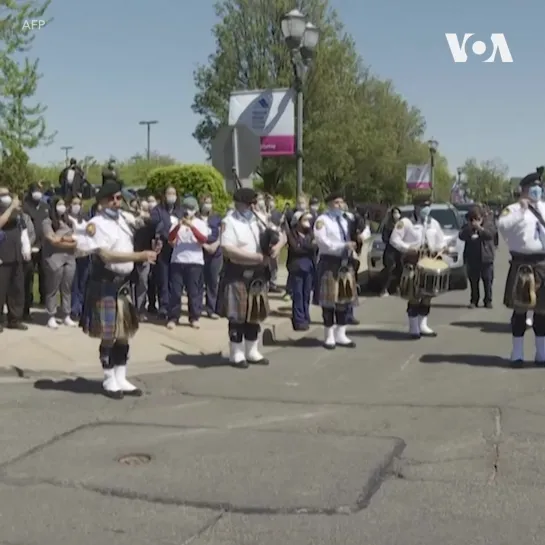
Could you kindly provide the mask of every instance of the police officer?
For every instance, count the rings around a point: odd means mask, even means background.
[[[503,210],[498,221],[498,229],[508,245],[512,257],[505,288],[504,305],[513,310],[511,321],[512,341],[511,359],[513,366],[521,366],[524,360],[523,344],[526,327],[527,310],[533,309],[534,313],[532,326],[535,334],[535,363],[541,366],[545,365],[545,204],[541,200],[543,192],[539,172],[526,175],[520,182],[520,198],[518,202],[510,205]]]
[[[220,285],[217,311],[219,315],[227,318],[230,343],[230,361],[233,366],[247,369],[250,364],[268,365],[268,361],[259,351],[260,324],[268,315],[268,267],[269,257],[264,254],[260,238],[262,234],[259,223],[252,209],[257,201],[257,194],[252,188],[241,188],[234,193],[235,211],[222,220],[221,247],[225,260]],[[277,247],[271,252],[273,256],[279,252]],[[253,308],[261,311],[252,315]]]
[[[415,266],[420,258],[438,253],[446,247],[446,238],[438,221],[430,217],[431,207],[431,200],[425,196],[416,196],[413,200],[414,210],[412,218],[401,218],[397,223],[391,234],[390,245],[401,253],[404,265]],[[409,333],[414,340],[423,337],[434,337],[438,335],[428,326],[428,318],[430,311],[431,297],[422,297],[416,292],[413,297],[408,301],[407,310],[409,325]]]
[[[132,302],[128,282],[136,261],[155,263],[156,253],[152,251],[134,252],[133,239],[133,231],[120,211],[122,200],[121,185],[113,180],[106,181],[97,194],[100,211],[86,224],[85,233],[73,235],[78,251],[91,254],[91,268],[81,323],[82,328],[93,338],[100,338],[99,356],[104,373],[103,389],[106,396],[120,400],[124,395],[139,396],[143,393],[126,379],[126,369],[129,353],[129,340],[138,328],[137,310]]]
[[[355,275],[352,258],[357,243],[350,240],[348,219],[344,215],[344,201],[342,195],[338,193],[332,193],[326,199],[327,208],[326,212],[318,217],[314,225],[314,235],[319,252],[318,259],[317,283],[314,295],[314,303],[321,307],[324,327],[324,348],[331,350],[337,346],[354,348],[356,344],[348,338],[346,333],[351,305],[357,304],[357,296]]]

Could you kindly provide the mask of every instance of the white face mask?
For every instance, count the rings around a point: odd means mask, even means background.
[[[265,208],[265,201],[260,199],[258,200],[257,201],[257,206],[260,210],[264,210]]]
[[[12,203],[12,197],[9,195],[3,195],[0,197],[0,201],[3,205],[7,206],[10,206]]]
[[[71,210],[72,214],[76,215],[80,213],[81,209],[81,205],[77,204],[75,204],[71,206]]]
[[[314,212],[318,211],[319,207],[319,205],[311,205],[310,208],[311,211]]]
[[[167,194],[166,199],[167,204],[171,205],[175,204],[177,199],[176,195],[168,195]]]
[[[191,210],[189,209],[185,212],[187,212],[187,216],[190,218],[194,217],[196,212],[194,211],[196,210]]]
[[[394,220],[394,221],[398,221],[400,218],[400,214],[398,213],[394,213],[392,216]]]
[[[202,206],[202,211],[203,213],[207,213],[211,211],[212,209],[212,204],[210,203],[204,203]]]
[[[40,201],[42,198],[43,194],[40,192],[33,192],[32,195],[31,195],[34,201]]]
[[[302,220],[301,225],[304,229],[310,229],[310,222],[308,221],[303,221]]]
[[[64,205],[57,205],[56,208],[57,213],[60,215],[61,215],[65,214],[66,210],[66,206]]]
[[[150,210],[156,207],[157,206],[157,202],[155,201],[148,201],[149,208]]]

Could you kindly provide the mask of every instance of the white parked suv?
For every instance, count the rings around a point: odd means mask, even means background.
[[[445,203],[443,204],[432,204],[430,215],[439,222],[448,240],[448,251],[444,258],[451,268],[450,290],[465,290],[467,286],[467,276],[463,256],[465,244],[458,236],[461,225],[460,215],[453,205]],[[377,280],[379,274],[383,268],[382,258],[385,247],[382,237],[382,232],[385,223],[390,214],[389,209],[387,215],[380,225],[378,230],[369,243],[370,247],[367,258],[369,279],[370,285]],[[414,213],[414,205],[404,205],[396,207],[401,211],[402,217],[412,217]]]

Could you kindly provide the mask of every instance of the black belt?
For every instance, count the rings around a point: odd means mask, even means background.
[[[535,264],[545,262],[545,253],[538,253],[526,254],[515,252],[511,252],[511,256],[514,261],[520,262],[520,261],[531,264]]]

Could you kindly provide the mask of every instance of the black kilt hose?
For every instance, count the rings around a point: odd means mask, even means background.
[[[321,255],[318,262],[316,288],[313,295],[313,304],[317,305],[323,308],[328,309],[344,310],[357,305],[358,301],[356,285],[356,275],[352,260],[347,261],[343,258],[335,256]],[[351,300],[339,301],[338,296],[339,273],[343,267],[346,267],[346,274],[353,279],[354,292],[354,296]]]
[[[533,308],[536,312],[541,314],[545,313],[545,253],[533,254],[522,254],[511,252],[511,258],[510,265],[506,281],[504,296],[504,304],[507,308],[512,309],[516,312],[526,312],[530,308],[523,306],[517,305],[517,299],[516,294],[522,292],[527,292],[528,288],[535,290],[536,302]],[[533,273],[533,280],[530,279],[528,273]],[[532,286],[527,286],[529,281]]]
[[[90,276],[87,284],[85,298],[79,326],[91,337],[113,342],[117,340],[127,341],[138,331],[138,317],[134,303],[133,286],[130,281],[130,277],[117,275],[95,261],[91,266]]]
[[[262,266],[239,265],[226,260],[220,275],[216,308],[216,313],[220,316],[228,319],[231,323],[238,324],[249,323],[248,316],[248,311],[250,307],[250,298],[255,297],[261,297],[264,303],[263,311],[259,321],[265,320],[270,311],[268,301],[269,277],[268,270]]]

